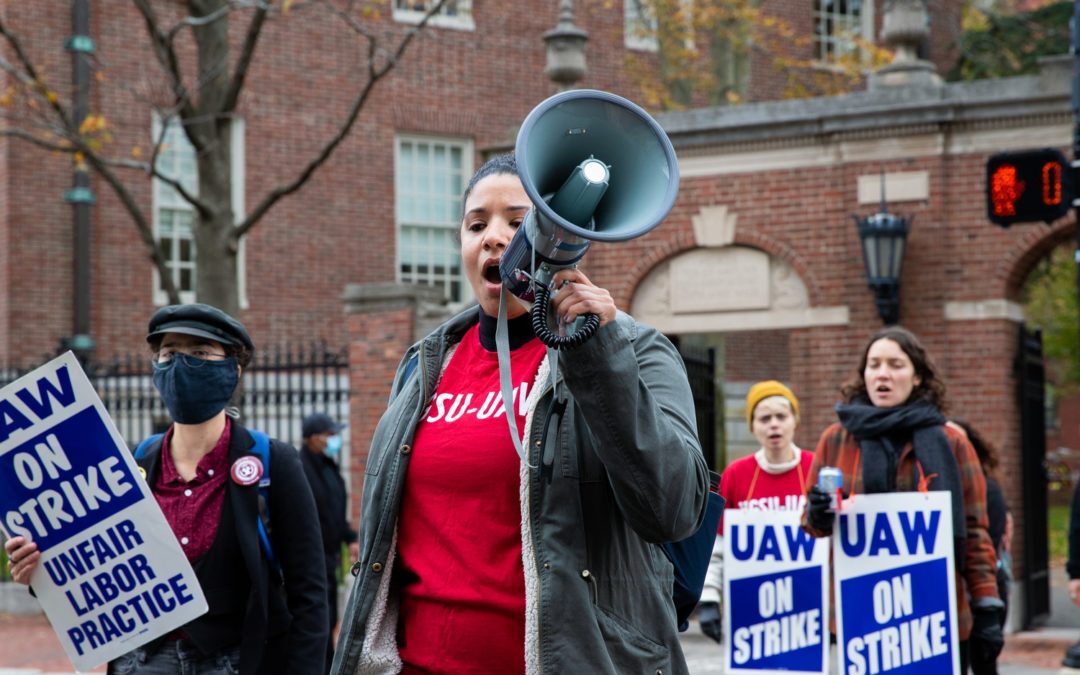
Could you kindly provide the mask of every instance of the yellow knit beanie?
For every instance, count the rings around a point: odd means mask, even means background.
[[[747,395],[745,411],[748,425],[752,431],[753,412],[756,407],[763,399],[773,396],[780,396],[788,400],[795,416],[799,417],[799,405],[798,400],[790,389],[781,382],[774,380],[768,380],[756,383],[750,389]]]

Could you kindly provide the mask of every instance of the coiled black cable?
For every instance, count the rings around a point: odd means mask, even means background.
[[[599,326],[599,317],[593,313],[584,315],[585,320],[581,328],[570,335],[558,335],[549,328],[547,319],[549,311],[550,289],[545,285],[534,285],[534,300],[531,313],[531,321],[534,333],[545,345],[554,349],[570,349],[578,347],[594,335]]]

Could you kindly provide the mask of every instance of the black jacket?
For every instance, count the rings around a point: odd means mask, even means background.
[[[348,544],[357,541],[357,532],[353,530],[346,516],[348,506],[346,485],[338,469],[338,465],[324,455],[313,452],[305,444],[300,451],[301,462],[316,504],[322,537],[328,573],[336,572],[342,543]]]
[[[238,544],[252,582],[248,590],[241,645],[241,673],[263,675],[323,675],[328,635],[324,556],[314,501],[301,469],[297,452],[289,445],[272,439],[270,445],[271,478],[269,504],[272,549],[282,569],[285,582],[273,571],[261,547],[257,530],[258,510],[258,485],[242,486],[228,479],[227,497],[230,501]],[[253,454],[254,441],[245,428],[233,422],[229,450],[229,466],[241,456]],[[152,489],[157,477],[161,445],[159,440],[138,460]]]

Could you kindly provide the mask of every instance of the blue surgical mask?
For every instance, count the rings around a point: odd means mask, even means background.
[[[330,458],[336,460],[340,453],[343,443],[343,438],[339,433],[328,437],[326,441],[325,454]]]
[[[238,365],[234,356],[218,361],[205,360],[185,355],[177,355],[165,364],[154,364],[154,383],[173,420],[182,424],[199,424],[212,418],[223,410],[228,403],[239,381]]]

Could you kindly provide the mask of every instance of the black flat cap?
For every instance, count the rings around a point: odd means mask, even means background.
[[[147,341],[152,343],[154,339],[167,333],[177,333],[191,335],[210,339],[226,345],[244,347],[250,351],[254,351],[254,345],[245,327],[237,320],[223,311],[210,305],[199,303],[165,306],[154,313],[149,322]]]
[[[337,433],[344,429],[346,425],[337,422],[327,414],[323,413],[314,413],[305,417],[302,422],[302,436],[306,438],[316,434],[327,432]]]

